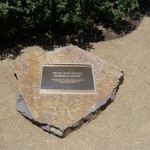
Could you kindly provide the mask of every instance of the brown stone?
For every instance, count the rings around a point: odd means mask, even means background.
[[[35,123],[42,127],[43,129],[60,137],[64,137],[73,130],[79,128],[83,123],[88,122],[97,114],[96,112],[113,100],[119,86],[122,82],[124,74],[119,68],[113,65],[98,57],[94,56],[87,52],[77,47],[73,46],[67,46],[55,50],[50,52],[45,52],[41,53],[35,52],[23,58],[18,58],[10,64],[17,76],[19,88],[19,93],[16,106],[18,111]],[[42,70],[43,64],[90,64],[92,67],[92,71],[94,83],[95,86],[94,91],[84,91],[82,92],[71,90],[63,92],[58,90],[62,90],[60,89],[52,91],[42,92],[41,88]]]

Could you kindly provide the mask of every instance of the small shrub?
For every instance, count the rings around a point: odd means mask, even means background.
[[[121,28],[122,22],[127,21],[131,18],[135,18],[139,16],[138,15],[139,4],[138,0],[81,0],[27,0],[2,0],[0,3],[0,36],[6,36],[4,35],[10,36],[18,32],[22,33],[26,33],[32,31],[36,31],[40,29],[47,29],[60,28],[64,29],[65,27],[69,27],[73,29],[82,29],[87,30],[91,28],[96,21],[101,22],[108,22],[112,27]]]

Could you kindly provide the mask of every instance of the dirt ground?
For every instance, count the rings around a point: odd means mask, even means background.
[[[29,121],[24,118],[21,114],[17,112],[15,108],[16,102],[16,97],[18,89],[17,81],[16,80],[11,69],[8,64],[11,59],[6,59],[0,62],[0,149],[3,150],[111,150],[150,150],[150,17],[145,16],[138,28],[130,34],[122,38],[103,42],[93,43],[93,48],[89,52],[117,65],[124,71],[125,75],[124,83],[121,85],[114,102],[95,119],[87,125],[72,133],[64,139],[61,139],[45,132],[40,128],[34,125]],[[22,52],[26,53],[30,53],[31,51],[28,47]],[[33,47],[32,51],[37,50],[41,51],[41,48]],[[20,55],[23,57],[24,53]]]

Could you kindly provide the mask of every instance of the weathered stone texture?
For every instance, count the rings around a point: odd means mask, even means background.
[[[17,99],[17,110],[34,122],[38,123],[43,129],[53,133],[61,137],[66,136],[70,132],[69,128],[74,127],[80,127],[83,123],[85,119],[87,121],[93,118],[92,113],[98,110],[101,106],[107,104],[108,100],[112,101],[113,100],[118,88],[122,81],[124,75],[122,71],[117,67],[113,65],[98,57],[94,56],[87,52],[77,47],[73,46],[67,46],[55,50],[50,52],[46,52],[40,53],[35,51],[33,54],[27,55],[23,58],[17,58],[11,65],[18,79],[19,91],[19,95]],[[95,87],[95,93],[91,93],[81,94],[76,93],[72,94],[68,93],[40,93],[41,72],[43,63],[56,64],[69,63],[86,63],[92,65]]]

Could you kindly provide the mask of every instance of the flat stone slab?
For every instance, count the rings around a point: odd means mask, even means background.
[[[109,63],[104,60],[85,51],[75,46],[70,46],[62,47],[50,52],[45,52],[41,53],[35,52],[27,55],[23,58],[18,57],[16,60],[11,63],[11,65],[18,80],[19,90],[16,107],[18,111],[30,120],[43,128],[43,129],[60,137],[64,137],[72,131],[80,127],[94,118],[98,114],[97,111],[101,110],[102,107],[113,101],[119,86],[122,82],[124,76],[123,71],[114,65]]]

